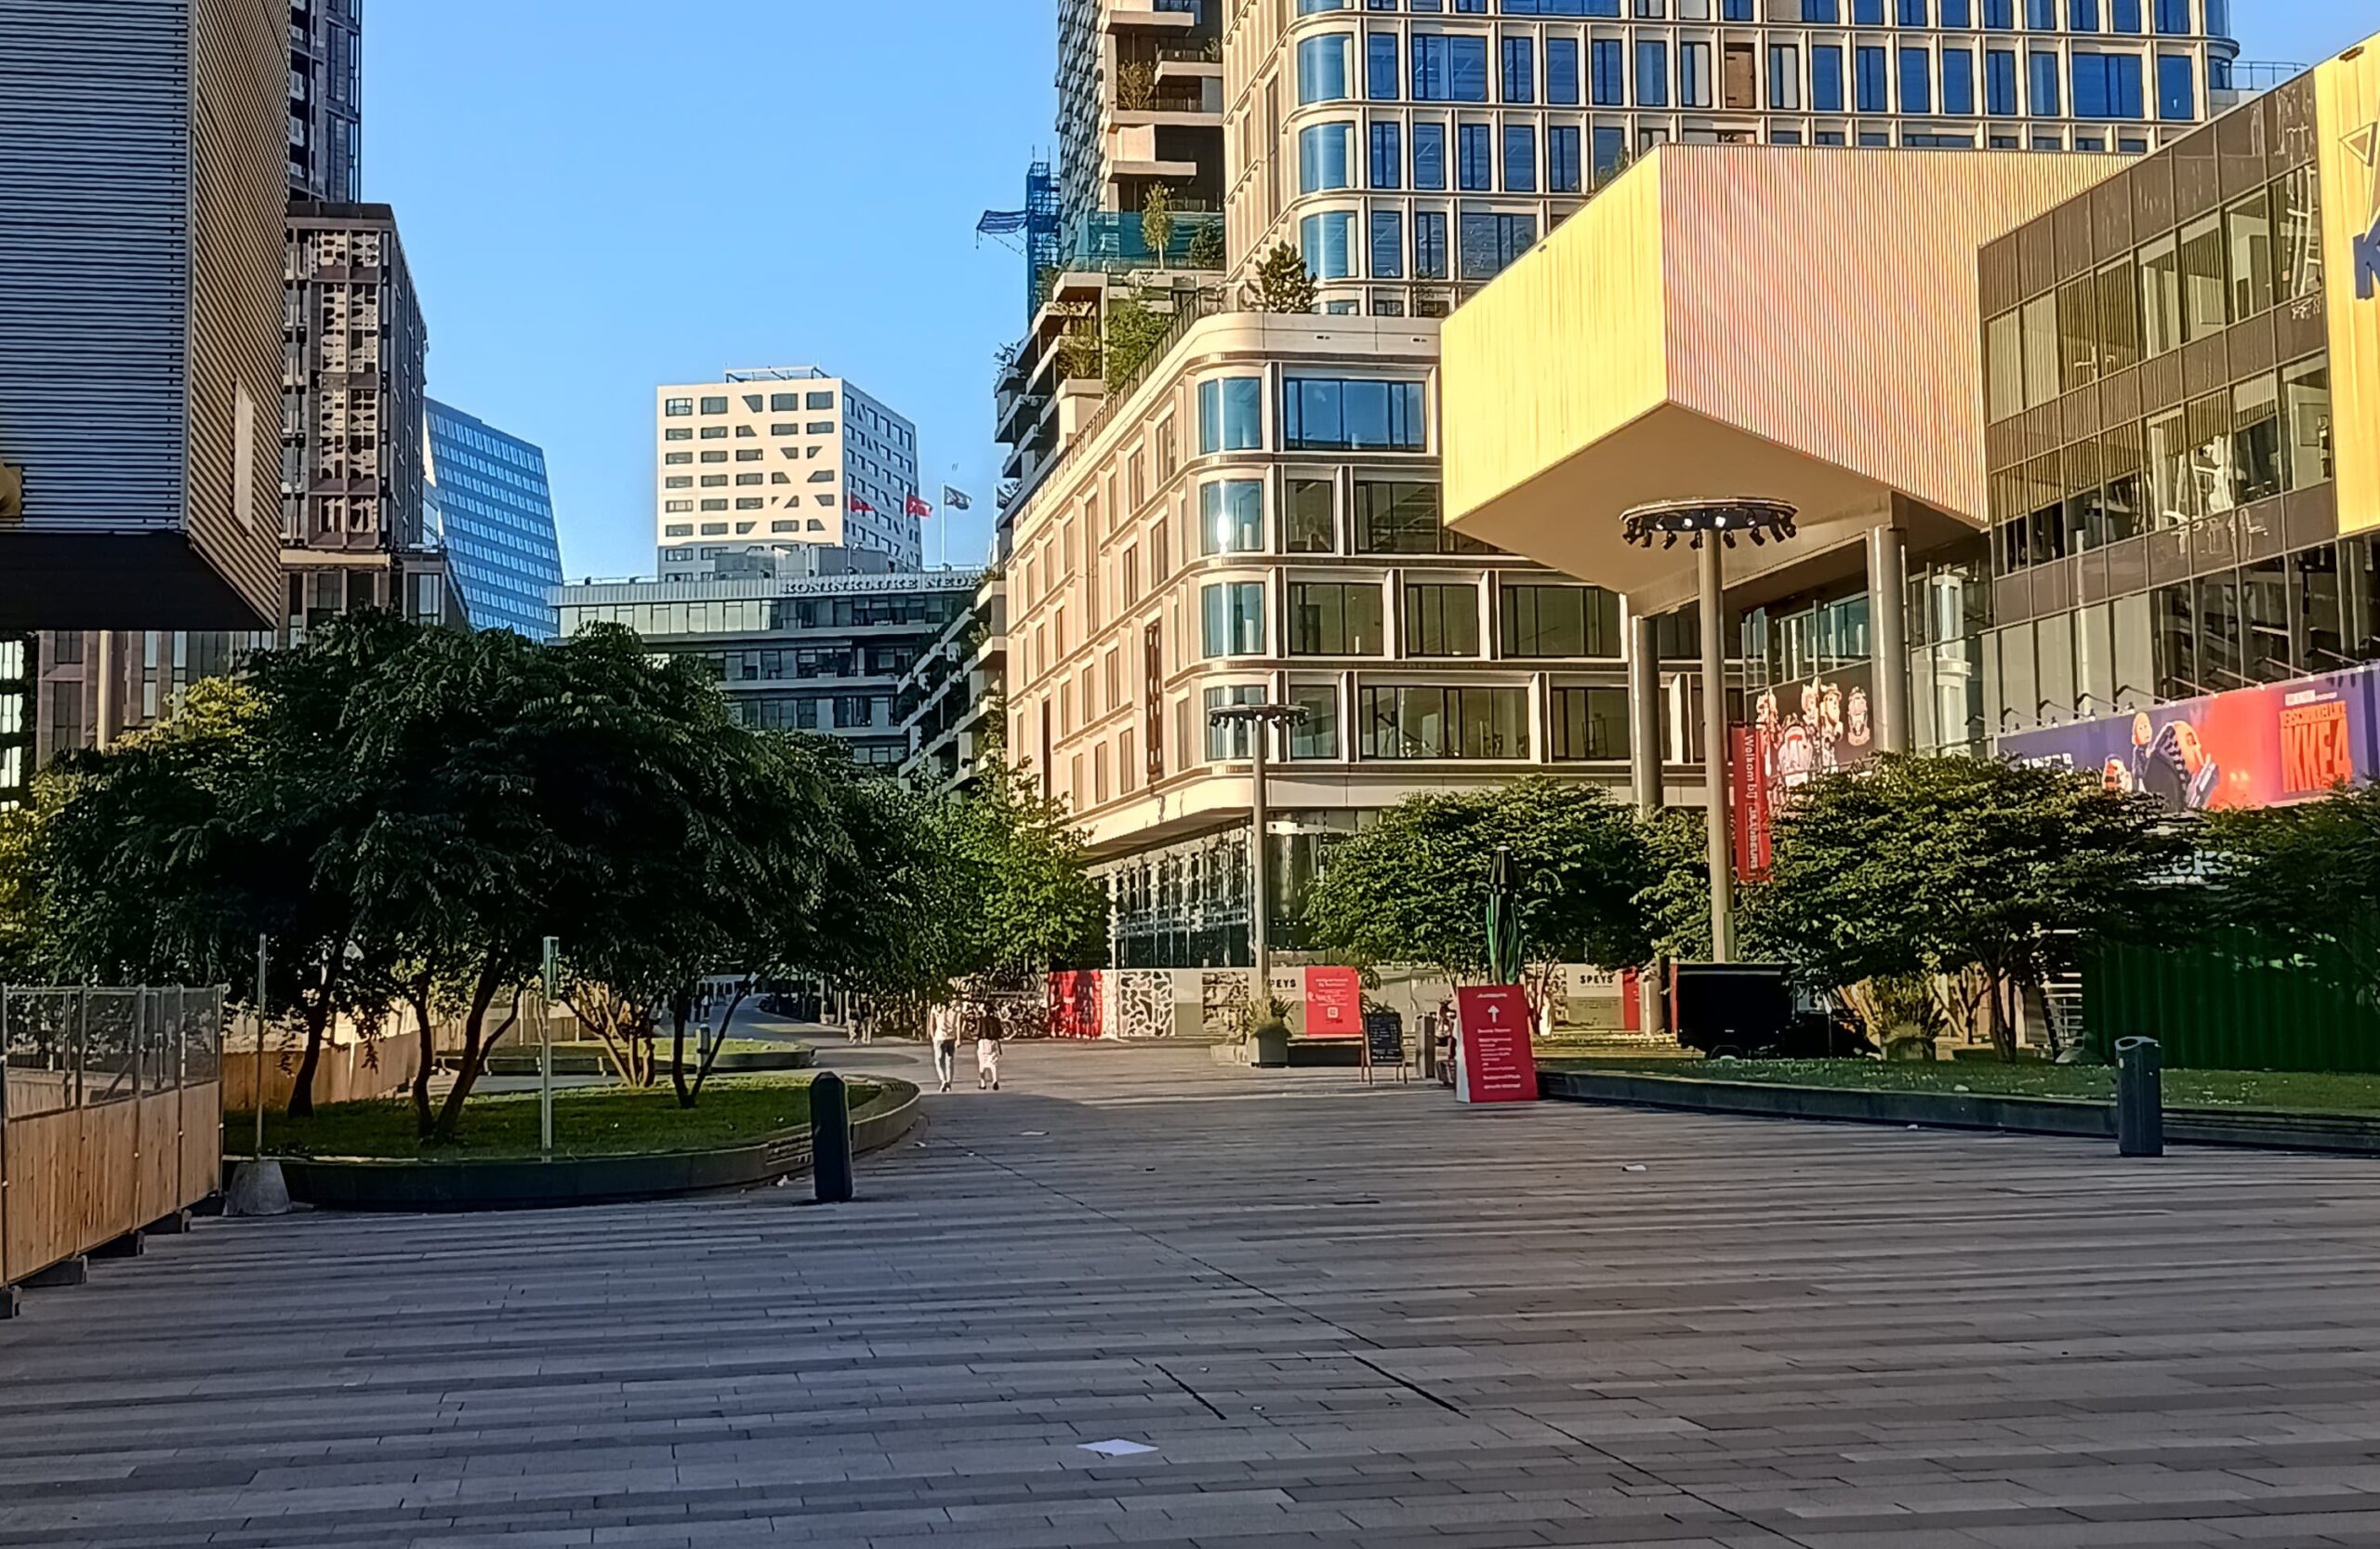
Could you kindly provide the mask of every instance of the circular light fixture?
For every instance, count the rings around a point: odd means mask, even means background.
[[[1755,497],[1703,498],[1660,502],[1633,509],[1623,515],[1623,536],[1630,545],[1650,549],[1658,538],[1663,551],[1676,547],[1682,537],[1698,549],[1714,534],[1731,549],[1739,534],[1749,535],[1755,546],[1764,546],[1771,537],[1781,541],[1797,536],[1797,509],[1786,502]]]

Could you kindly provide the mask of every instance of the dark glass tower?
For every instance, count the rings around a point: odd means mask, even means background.
[[[429,404],[430,523],[442,530],[450,574],[473,628],[509,629],[534,641],[550,640],[557,634],[556,613],[549,593],[562,581],[556,522],[541,449],[433,400]]]

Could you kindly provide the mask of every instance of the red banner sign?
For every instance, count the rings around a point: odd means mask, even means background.
[[[1457,1070],[1457,1100],[1474,1105],[1537,1101],[1540,1093],[1531,1040],[1532,1016],[1527,995],[1522,986],[1464,986],[1457,990],[1460,1050]]]
[[[1051,1037],[1060,1039],[1096,1039],[1103,1036],[1103,1010],[1100,975],[1094,971],[1053,972],[1049,974],[1049,1025]]]
[[[1361,979],[1358,972],[1351,968],[1310,967],[1304,970],[1305,1018],[1304,1032],[1307,1037],[1356,1038],[1363,1036]]]
[[[1729,775],[1736,873],[1740,880],[1759,880],[1766,875],[1772,860],[1770,783],[1765,776],[1769,763],[1768,734],[1761,727],[1739,725],[1731,728],[1731,764]]]

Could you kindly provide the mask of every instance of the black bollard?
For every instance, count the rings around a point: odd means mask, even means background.
[[[820,1074],[811,1084],[811,1098],[815,1197],[818,1203],[846,1203],[853,1198],[853,1148],[847,1092],[842,1078],[830,1071]]]
[[[2126,1157],[2160,1157],[2164,1153],[2162,1105],[2162,1047],[2154,1039],[2126,1038],[2117,1042],[2118,1080],[2116,1118],[2120,1154]]]

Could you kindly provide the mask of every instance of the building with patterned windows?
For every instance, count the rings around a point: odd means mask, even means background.
[[[1236,277],[1280,241],[1298,246],[1323,285],[1325,312],[1439,315],[1507,266],[1633,159],[1665,142],[2147,152],[2270,81],[2236,62],[2227,0],[1501,0],[1235,1],[1224,31],[1229,250]]]
[[[430,510],[426,523],[436,534],[465,614],[474,629],[509,629],[535,642],[552,639],[559,629],[549,594],[563,579],[554,510],[542,449],[432,399],[427,404],[426,497]]]
[[[915,424],[845,379],[806,366],[726,372],[721,381],[664,386],[655,391],[655,533],[663,580],[692,580],[716,576],[765,576],[779,573],[774,556],[816,546],[866,548],[912,569],[922,561],[921,523],[906,506],[919,492]]]
[[[352,203],[361,200],[362,0],[288,0],[288,179],[293,202]]]

